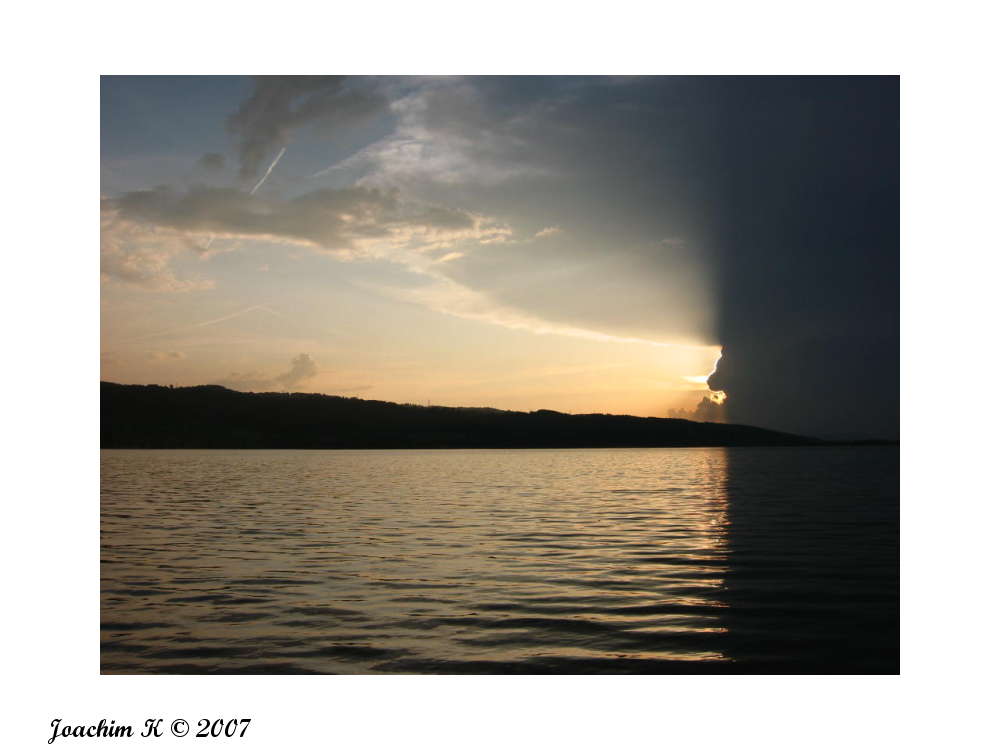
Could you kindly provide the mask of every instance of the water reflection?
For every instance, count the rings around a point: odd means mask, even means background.
[[[836,673],[899,673],[899,481],[897,448],[729,449],[727,462],[728,524],[728,565],[722,598],[725,603],[725,655],[741,672]]]
[[[895,456],[810,450],[643,449],[582,451],[106,451],[102,453],[102,672],[629,672],[817,671],[834,662],[884,669],[893,639],[886,608],[895,580],[887,557],[895,540],[892,492],[881,480]]]

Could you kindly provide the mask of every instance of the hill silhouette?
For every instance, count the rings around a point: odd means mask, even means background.
[[[101,381],[101,448],[308,448],[325,449],[377,448],[468,448],[786,446],[826,444],[820,440],[747,426],[694,422],[682,419],[596,414],[576,415],[547,410],[522,412],[485,408],[422,406],[307,393],[243,393],[215,385],[175,388],[156,385],[123,385]]]

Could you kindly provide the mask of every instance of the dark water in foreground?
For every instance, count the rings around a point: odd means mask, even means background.
[[[893,673],[898,671],[898,448],[845,448],[360,451],[102,451],[101,590],[101,665],[103,673],[368,673],[376,672],[574,673]]]

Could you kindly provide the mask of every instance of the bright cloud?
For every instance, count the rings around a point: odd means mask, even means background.
[[[301,353],[292,359],[289,369],[272,377],[264,376],[258,373],[232,373],[227,377],[219,380],[219,384],[238,390],[253,391],[265,391],[275,389],[290,390],[300,386],[318,374],[318,366],[309,354]]]
[[[214,286],[214,281],[203,279],[178,279],[171,266],[171,260],[177,255],[195,250],[196,246],[193,238],[172,228],[143,222],[137,222],[124,217],[114,201],[102,198],[101,205],[101,281],[127,283],[155,291],[180,292],[209,289]]]

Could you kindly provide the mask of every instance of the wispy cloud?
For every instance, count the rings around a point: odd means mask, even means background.
[[[501,113],[492,108],[475,85],[452,79],[431,79],[416,88],[400,92],[388,107],[397,118],[397,130],[350,157],[314,174],[318,177],[338,169],[362,168],[365,172],[361,183],[378,186],[411,187],[420,183],[496,185],[520,177],[541,176],[549,173],[549,169],[541,166],[527,153],[525,136],[531,131],[530,111]]]
[[[395,192],[362,187],[317,190],[288,200],[262,198],[236,189],[203,187],[181,192],[166,188],[128,193],[110,202],[118,218],[138,227],[151,227],[180,247],[196,247],[198,237],[208,234],[232,239],[255,240],[304,245],[335,254],[344,259],[363,257],[383,257],[393,260],[395,250],[426,252],[451,247],[460,241],[487,242],[507,237],[512,231],[501,223],[487,217],[452,208],[403,200]]]
[[[428,272],[434,278],[434,282],[415,289],[404,289],[385,287],[369,287],[373,290],[401,300],[422,305],[437,312],[467,319],[481,321],[516,330],[522,330],[542,335],[557,335],[613,343],[633,344],[674,349],[719,349],[700,342],[679,339],[670,341],[612,334],[583,327],[557,323],[499,303],[486,294],[466,287],[444,276]]]
[[[268,155],[288,145],[295,130],[309,124],[324,124],[332,128],[362,121],[381,111],[385,105],[384,97],[364,78],[351,80],[344,76],[258,76],[252,93],[227,120],[227,128],[237,137],[241,178],[248,182],[255,178]]]

